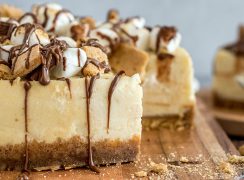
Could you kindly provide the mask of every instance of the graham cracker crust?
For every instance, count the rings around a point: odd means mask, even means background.
[[[244,106],[244,102],[240,101],[233,100],[224,98],[219,96],[217,93],[213,93],[213,104],[215,107],[227,109],[231,110],[242,111],[243,113]]]
[[[185,111],[185,113],[181,116],[176,114],[174,115],[166,115],[161,117],[157,116],[153,117],[143,117],[142,126],[144,130],[151,130],[165,128],[175,131],[179,131],[187,129],[191,129],[189,128],[193,127],[193,122],[195,111],[195,110],[194,106],[190,107],[189,108],[189,109]]]
[[[61,168],[72,168],[79,167],[87,165],[88,157],[87,148],[87,144],[81,141],[80,137],[76,136],[68,140],[62,140],[60,139],[50,144],[45,143],[41,143],[34,141],[29,143],[29,170],[57,170]],[[139,152],[140,142],[140,137],[134,136],[133,138],[127,141],[113,140],[106,140],[92,143],[93,159],[95,164],[98,165],[116,163],[128,162],[136,160],[137,156]],[[0,170],[22,170],[24,167],[25,157],[24,144],[17,145],[9,145],[0,147]]]

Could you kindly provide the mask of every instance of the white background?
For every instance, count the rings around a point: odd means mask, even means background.
[[[193,58],[196,76],[200,79],[203,84],[210,83],[212,61],[217,48],[236,39],[237,34],[236,34],[238,25],[244,22],[244,0],[85,0],[60,0],[51,2],[57,2],[61,4],[67,9],[71,10],[74,14],[83,16],[87,15],[91,15],[100,20],[104,20],[108,9],[113,8],[118,9],[123,17],[138,15],[145,17],[148,25],[154,25],[158,24],[167,25],[176,25],[183,36],[182,45],[184,47],[189,51]],[[0,3],[9,3],[30,11],[31,4],[47,2],[49,1],[28,0],[0,0]]]

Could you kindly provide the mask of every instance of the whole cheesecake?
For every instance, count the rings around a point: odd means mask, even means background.
[[[108,49],[100,44],[98,40],[88,37],[88,33],[93,27],[93,22],[91,18],[75,18],[73,14],[56,4],[34,5],[31,13],[24,13],[17,19],[12,19],[8,17],[0,17],[0,24],[0,114],[0,170],[6,170],[19,169],[24,171],[20,178],[25,178],[30,170],[41,170],[79,167],[87,165],[94,171],[99,172],[95,165],[134,161],[139,153],[141,134],[142,100],[142,89],[139,75],[128,76],[122,71],[115,74],[111,73],[107,55]]]

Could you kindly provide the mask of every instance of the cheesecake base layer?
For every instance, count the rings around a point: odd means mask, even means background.
[[[223,108],[231,110],[242,111],[243,111],[244,107],[244,101],[239,101],[226,98],[224,98],[218,95],[217,93],[213,93],[213,103],[215,107]]]
[[[194,106],[190,108],[182,115],[181,116],[177,114],[168,115],[157,117],[158,116],[152,117],[144,117],[142,122],[143,128],[143,129],[148,130],[155,129],[166,128],[172,130],[180,131],[185,129],[189,129],[191,128],[193,124],[194,114],[195,113]]]
[[[88,155],[88,150],[87,143],[82,141],[78,136],[70,138],[69,140],[62,140],[60,139],[50,144],[44,143],[46,142],[40,143],[35,141],[28,143],[29,155],[29,169],[34,170],[57,170],[61,168],[72,168],[79,167],[87,165]],[[97,165],[116,163],[128,162],[136,160],[137,155],[139,152],[140,141],[140,137],[134,136],[133,138],[126,141],[116,140],[106,140],[92,143],[93,161]],[[0,147],[0,170],[20,170],[24,168],[23,166],[25,161],[25,144],[20,144],[18,145],[8,145]]]

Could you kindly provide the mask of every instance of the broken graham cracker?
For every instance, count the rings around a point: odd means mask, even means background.
[[[104,63],[108,64],[108,60],[107,56],[100,48],[89,46],[83,46],[82,48],[86,53],[88,60],[88,64],[84,66],[83,70],[82,68],[83,74],[85,76],[93,76],[100,72],[105,70],[102,64],[103,63]],[[94,64],[96,64],[100,67],[98,67]]]
[[[11,6],[6,4],[2,4],[1,6],[0,4],[0,17],[7,17],[15,19],[19,19],[24,13],[24,11],[20,9],[13,6]]]
[[[109,59],[111,67],[113,67],[113,69],[115,72],[119,72],[120,70],[124,70],[127,75],[130,76],[135,75],[133,74],[139,73],[141,77],[142,78],[143,78],[149,59],[149,57],[147,53],[133,46],[126,44],[122,43],[124,44],[120,44],[114,53],[112,53],[110,58]]]
[[[174,55],[168,53],[162,52],[160,52],[157,56],[157,79],[161,82],[168,82],[170,79],[171,65],[173,61]]]
[[[14,58],[14,60],[12,64],[12,78],[22,77],[26,75],[32,71],[36,68],[42,63],[41,59],[40,48],[39,50],[40,46],[38,45],[34,45],[32,46],[26,50],[20,55],[16,58]]]
[[[8,66],[4,64],[0,64],[0,79],[7,79],[8,80],[13,79],[11,74],[11,70]]]

